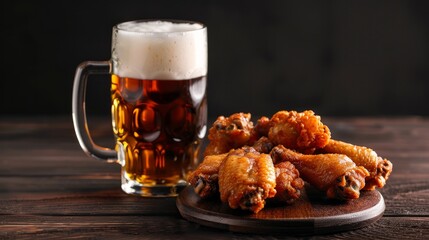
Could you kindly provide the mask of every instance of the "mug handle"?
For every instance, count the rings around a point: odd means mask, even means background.
[[[89,132],[86,115],[85,101],[87,81],[89,76],[95,74],[109,74],[111,65],[110,61],[86,61],[79,64],[76,70],[73,87],[72,100],[72,113],[74,128],[80,145],[84,152],[91,156],[100,160],[104,160],[108,162],[117,162],[117,152],[113,149],[102,147],[94,143]]]

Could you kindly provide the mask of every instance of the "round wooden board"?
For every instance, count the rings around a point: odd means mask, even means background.
[[[385,209],[385,204],[382,195],[377,191],[362,191],[359,199],[342,202],[343,201],[335,201],[326,199],[323,194],[307,185],[302,193],[301,198],[291,205],[281,206],[268,203],[263,210],[256,214],[241,210],[229,208],[227,204],[221,203],[219,198],[207,199],[202,200],[194,191],[192,187],[188,186],[179,194],[176,204],[182,216],[188,220],[203,225],[235,232],[252,233],[264,233],[301,234],[305,235],[310,234],[318,234],[345,231],[360,228],[368,225],[376,221],[382,216]]]

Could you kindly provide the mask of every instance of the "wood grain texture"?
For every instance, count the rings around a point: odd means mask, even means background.
[[[120,179],[119,166],[91,159],[82,152],[77,142],[72,126],[71,116],[54,118],[37,117],[33,118],[12,118],[0,117],[0,239],[58,239],[67,238],[90,239],[230,239],[283,239],[287,237],[295,240],[302,237],[284,234],[249,234],[235,233],[203,226],[187,221],[181,217],[176,207],[174,198],[159,199],[128,196],[120,191]],[[321,119],[330,127],[334,138],[345,141],[373,148],[378,154],[391,160],[394,165],[394,170],[385,187],[379,191],[383,195],[386,207],[383,217],[369,226],[355,230],[332,234],[306,236],[305,239],[423,239],[429,235],[429,118],[406,117],[404,118],[325,118]],[[93,119],[90,128],[97,143],[106,146],[113,142],[109,119]]]
[[[385,206],[383,198],[378,191],[367,191],[362,193],[359,199],[348,201],[335,201],[326,199],[323,193],[314,189],[307,184],[303,190],[301,197],[294,203],[290,205],[272,205],[268,202],[264,208],[256,214],[236,209],[231,209],[218,198],[206,199],[202,199],[196,194],[191,186],[184,189],[177,198],[177,206],[182,216],[186,219],[204,225],[236,232],[249,233],[277,233],[306,235],[347,231],[360,228],[371,224],[380,218],[384,212]]]
[[[299,236],[280,234],[248,234],[231,232],[208,227],[189,222],[178,216],[105,216],[101,218],[97,216],[48,216],[20,215],[16,216],[2,216],[0,223],[0,239],[59,239],[66,238],[89,239],[186,239],[211,239],[215,240],[224,239],[294,239],[425,239],[429,233],[429,224],[427,218],[417,217],[407,217],[406,219],[393,217],[383,217],[378,221],[367,227],[351,231],[334,234],[328,234],[309,236]]]

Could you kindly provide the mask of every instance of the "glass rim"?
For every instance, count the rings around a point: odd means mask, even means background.
[[[189,33],[207,30],[207,26],[201,22],[188,20],[168,19],[141,19],[139,20],[135,20],[122,22],[117,24],[112,28],[115,30],[129,33],[140,34],[149,34],[151,35],[166,34]],[[175,23],[181,23],[196,24],[200,26],[200,28],[187,30],[169,31],[162,32],[148,31],[139,31],[126,29],[122,27],[121,26],[121,25],[131,23],[142,23],[145,22],[169,22],[174,24]]]

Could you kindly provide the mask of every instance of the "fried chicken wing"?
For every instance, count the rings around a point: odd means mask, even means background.
[[[253,145],[252,147],[257,151],[261,153],[270,153],[270,152],[274,146],[274,144],[266,137],[262,137],[256,141]]]
[[[219,167],[228,154],[223,154],[206,156],[203,161],[194,172],[191,173],[188,178],[188,182],[194,187],[194,191],[202,198],[208,198],[217,195],[219,191],[218,176]],[[300,192],[304,185],[304,181],[299,176],[299,172],[291,162],[282,162],[276,165],[275,164],[276,184],[275,189],[277,192],[274,198],[275,201],[290,204],[296,199],[300,198]],[[262,137],[252,146],[258,153],[269,153],[273,147],[272,143],[266,137]]]
[[[208,135],[209,143],[204,153],[205,156],[209,155],[213,155],[225,153],[232,149],[239,148],[246,145],[252,145],[257,139],[254,129],[253,122],[249,119],[251,119],[251,113],[236,113],[229,116],[230,117],[219,116],[210,129]]]
[[[324,147],[328,142],[331,136],[329,128],[321,122],[320,116],[316,115],[310,110],[302,112],[290,111],[280,111],[275,114],[268,121],[268,117],[263,117],[258,120],[255,130],[259,135],[266,136],[276,145],[282,145],[288,148],[304,153],[313,153],[316,149]]]
[[[229,204],[232,209],[240,208],[244,210],[249,210],[255,213],[259,212],[265,205],[265,200],[268,198],[273,198],[276,193],[275,187],[276,185],[276,174],[272,159],[269,154],[262,154],[250,147],[245,147],[235,150],[231,150],[220,166],[219,171],[219,189],[221,201]]]
[[[277,162],[290,161],[298,169],[302,178],[316,188],[322,191],[325,191],[328,198],[333,198],[342,200],[359,198],[361,189],[365,186],[365,177],[369,175],[368,171],[362,167],[357,167],[355,163],[350,158],[345,155],[337,154],[329,154],[307,155],[295,152],[281,145],[277,145],[271,152],[272,159],[276,164]]]
[[[304,182],[299,176],[299,172],[291,162],[285,161],[275,165],[276,177],[276,186],[275,188],[277,192],[274,198],[276,201],[285,203],[290,204],[300,197],[301,193],[301,190],[304,186]]]
[[[371,149],[366,147],[353,145],[348,143],[331,139],[328,144],[324,147],[322,151],[328,153],[335,153],[342,154],[346,155],[354,161],[356,165],[361,166],[367,169],[370,175],[366,177],[366,181],[365,190],[374,190],[375,187],[382,188],[385,184],[392,170],[393,166],[391,162],[378,156],[376,152]]]
[[[192,172],[188,177],[188,182],[194,187],[194,191],[202,198],[208,198],[218,194],[218,176],[219,168],[222,162],[226,157],[227,153],[222,154],[206,156],[200,164],[195,171]]]
[[[256,126],[254,128],[256,133],[260,136],[268,136],[268,133],[271,127],[271,123],[269,118],[265,116],[263,116],[257,120]]]

